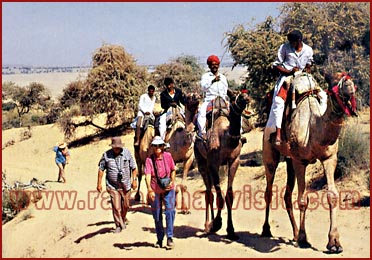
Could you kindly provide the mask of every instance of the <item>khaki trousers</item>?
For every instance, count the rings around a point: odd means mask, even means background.
[[[125,223],[126,215],[130,206],[129,200],[130,192],[127,192],[123,190],[110,189],[106,189],[110,195],[112,207],[113,216],[116,227],[121,227],[123,230],[125,227]]]

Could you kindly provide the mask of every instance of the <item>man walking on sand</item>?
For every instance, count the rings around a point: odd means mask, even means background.
[[[137,187],[137,169],[135,160],[128,149],[124,148],[120,137],[113,137],[111,145],[112,148],[104,153],[98,165],[99,167],[98,173],[97,190],[98,192],[102,192],[102,185],[101,185],[103,173],[106,169],[106,187],[111,199],[112,206],[112,210],[116,228],[114,233],[119,233],[126,228],[126,224],[125,224],[127,212],[130,206],[129,201],[130,192],[131,188],[136,189]]]

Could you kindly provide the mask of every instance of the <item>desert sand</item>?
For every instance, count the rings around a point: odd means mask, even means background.
[[[177,258],[184,257],[207,258],[250,258],[254,257],[275,258],[352,258],[370,258],[370,207],[362,207],[338,211],[338,226],[344,252],[338,255],[329,255],[325,253],[329,226],[329,212],[322,206],[321,199],[313,201],[306,217],[307,234],[312,247],[308,249],[298,248],[292,240],[292,234],[289,220],[286,212],[281,205],[280,195],[277,204],[278,208],[271,211],[270,222],[274,238],[260,238],[264,216],[264,206],[263,193],[265,189],[264,167],[252,165],[252,158],[261,152],[262,130],[256,129],[243,135],[249,140],[241,152],[241,163],[234,183],[235,197],[233,215],[235,230],[240,239],[236,241],[226,240],[226,210],[222,211],[223,223],[221,230],[214,234],[207,235],[203,231],[205,213],[203,209],[204,199],[201,193],[204,189],[202,180],[196,169],[190,172],[187,181],[191,214],[187,215],[177,214],[175,222],[175,246],[174,250],[157,249],[153,247],[156,237],[153,220],[148,207],[133,201],[128,217],[130,222],[126,229],[119,234],[112,234],[114,224],[106,193],[100,196],[95,192],[97,179],[98,162],[103,152],[109,149],[110,139],[97,140],[89,145],[71,148],[71,162],[66,166],[67,184],[57,183],[57,168],[54,162],[53,144],[63,139],[63,135],[56,125],[32,127],[32,138],[20,142],[20,133],[25,129],[14,129],[2,131],[2,168],[6,173],[9,184],[16,180],[27,182],[34,177],[41,181],[45,181],[49,191],[36,205],[31,205],[2,227],[2,256],[16,258],[58,257],[111,258]],[[285,164],[281,163],[277,172],[275,183],[279,191],[285,186]],[[133,132],[121,137],[124,143],[133,153]],[[364,120],[354,121],[369,132],[369,112],[364,116]],[[312,179],[317,170],[315,166],[308,171],[308,180]],[[4,144],[13,139],[15,144],[4,148]],[[339,191],[343,191],[348,187],[338,183]],[[146,195],[146,188],[143,182],[140,190]],[[299,221],[299,211],[295,210],[296,221]],[[322,199],[323,189],[316,192]],[[90,133],[89,128],[79,134]],[[66,205],[61,201],[64,194]],[[221,186],[226,190],[226,182]],[[180,182],[180,173],[176,180]]]

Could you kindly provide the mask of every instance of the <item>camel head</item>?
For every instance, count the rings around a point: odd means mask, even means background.
[[[356,104],[355,95],[357,87],[355,85],[350,75],[346,73],[341,73],[342,76],[339,81],[338,84],[331,89],[331,95],[335,96],[336,99],[338,104],[347,116],[357,116],[356,109]]]
[[[199,103],[199,101],[200,97],[196,94],[192,93],[192,94],[186,96],[185,104],[185,108],[189,111],[194,114],[196,114],[198,109]]]

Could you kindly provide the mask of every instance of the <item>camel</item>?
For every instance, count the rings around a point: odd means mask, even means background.
[[[175,163],[183,163],[183,171],[182,180],[181,184],[177,185],[177,194],[181,193],[181,213],[185,214],[189,214],[190,212],[185,202],[185,194],[187,187],[184,183],[187,177],[190,168],[194,160],[194,141],[195,131],[194,133],[195,126],[193,120],[198,108],[199,102],[196,96],[192,95],[186,97],[185,114],[185,119],[180,113],[179,107],[175,108],[171,107],[172,111],[172,119],[170,127],[170,130],[166,132],[165,142],[170,144],[169,152],[171,153]]]
[[[330,210],[330,227],[328,235],[328,243],[326,247],[330,253],[341,253],[343,249],[340,243],[340,238],[336,223],[336,211],[338,200],[338,192],[334,180],[334,173],[337,162],[338,138],[344,121],[345,115],[356,115],[355,110],[355,99],[354,95],[356,90],[354,84],[351,80],[350,76],[343,76],[337,86],[330,88],[327,92],[328,97],[326,110],[321,115],[320,106],[315,94],[311,91],[307,92],[303,99],[298,103],[296,109],[291,112],[290,119],[283,123],[284,132],[282,136],[283,143],[279,146],[274,144],[275,140],[274,136],[264,136],[263,141],[263,162],[265,167],[266,181],[267,182],[265,194],[266,210],[262,236],[268,237],[272,236],[269,223],[269,211],[272,198],[272,188],[276,170],[280,159],[280,154],[284,155],[286,159],[287,171],[287,184],[284,197],[286,208],[292,227],[294,239],[300,247],[306,248],[311,246],[307,239],[305,227],[305,215],[309,200],[305,191],[305,177],[306,167],[318,159],[323,165],[328,186],[327,199]],[[292,194],[295,183],[295,179],[297,179],[298,193],[297,201],[299,206],[300,214],[300,225],[299,230],[296,224],[293,213]]]
[[[199,138],[195,138],[194,151],[199,171],[203,178],[204,183],[206,187],[205,198],[206,205],[205,228],[205,233],[213,233],[218,231],[222,225],[221,211],[225,202],[222,193],[220,185],[219,168],[223,165],[227,165],[228,173],[228,180],[226,196],[226,204],[228,213],[227,226],[227,238],[233,240],[239,239],[235,233],[232,218],[233,191],[232,187],[235,175],[239,165],[239,160],[242,144],[240,133],[241,121],[241,115],[247,104],[247,94],[239,94],[234,102],[230,103],[230,113],[227,112],[227,108],[222,101],[222,108],[217,105],[223,98],[217,97],[214,102],[213,117],[211,126],[207,133],[207,140],[205,141]],[[212,186],[214,187],[217,197],[216,203],[217,205],[217,214],[215,218],[213,206],[214,196],[212,192]],[[210,217],[209,213],[211,213],[211,223]]]
[[[151,143],[155,135],[154,120],[149,115],[145,115],[143,122],[144,126],[143,131],[144,129],[144,133],[141,135],[140,140],[140,145],[138,146],[134,146],[135,159],[136,161],[138,172],[138,184],[137,191],[135,195],[135,201],[140,201],[140,186],[143,174],[144,174],[144,170],[146,158],[150,156],[152,154]]]

